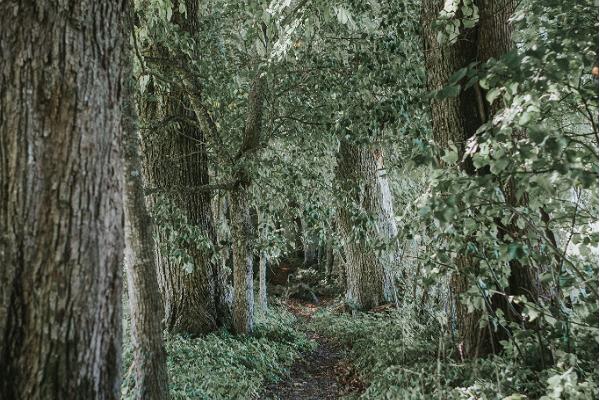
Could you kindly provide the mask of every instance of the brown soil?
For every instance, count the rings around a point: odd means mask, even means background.
[[[263,398],[274,400],[326,400],[337,399],[346,394],[363,390],[363,386],[353,369],[344,356],[344,350],[332,340],[324,337],[313,331],[305,330],[306,334],[318,343],[316,349],[304,355],[295,362],[291,369],[289,378],[268,386]],[[288,307],[300,320],[300,328],[302,330],[303,322],[308,321],[320,307],[297,301],[288,301]]]

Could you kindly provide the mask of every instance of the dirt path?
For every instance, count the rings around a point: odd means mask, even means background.
[[[313,331],[305,330],[306,334],[318,343],[316,349],[297,360],[291,368],[290,377],[272,385],[268,386],[264,398],[272,400],[325,400],[338,399],[344,394],[357,390],[343,381],[343,377],[348,375],[349,366],[342,349],[330,340]],[[315,305],[291,302],[287,305],[293,313],[301,319],[300,327],[307,324],[302,324],[302,320],[307,322],[318,309]]]

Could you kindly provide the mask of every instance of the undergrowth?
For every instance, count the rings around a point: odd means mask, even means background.
[[[328,336],[334,337],[348,347],[350,359],[368,386],[366,391],[360,395],[360,399],[499,399],[513,400],[534,399],[587,399],[598,398],[598,386],[597,345],[582,349],[582,354],[564,354],[550,367],[539,369],[525,366],[508,350],[502,355],[462,363],[455,359],[455,350],[451,339],[436,319],[414,314],[409,310],[382,314],[337,315],[326,311],[317,314],[313,320],[314,328]]]
[[[255,327],[255,334],[250,337],[238,337],[224,331],[193,339],[174,335],[167,335],[166,340],[170,392],[172,400],[194,399],[203,400],[238,399],[243,400],[258,399],[265,383],[274,382],[285,377],[292,363],[299,354],[313,347],[314,343],[293,327],[295,319],[293,315],[279,307],[272,307],[267,316],[258,316]],[[122,399],[133,399],[134,377],[130,368],[133,356],[128,333],[128,321],[125,321],[125,341],[123,356],[125,376],[122,387]]]

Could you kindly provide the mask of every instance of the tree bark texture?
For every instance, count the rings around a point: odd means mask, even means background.
[[[439,90],[448,84],[449,77],[457,70],[467,65],[476,58],[476,29],[463,30],[454,45],[445,45],[438,43],[434,23],[443,7],[444,2],[440,0],[423,0],[421,19],[427,77],[427,87],[429,91]],[[431,103],[432,131],[435,143],[443,149],[448,149],[451,143],[456,145],[460,159],[463,159],[466,143],[483,121],[479,118],[478,98],[475,89],[462,90],[459,96],[440,100],[434,99]],[[480,312],[469,313],[460,296],[471,286],[467,276],[473,262],[468,256],[460,256],[456,259],[458,272],[452,274],[450,283],[455,299],[455,308],[460,358],[475,357],[484,348],[489,348],[489,336],[486,330],[479,328]],[[463,163],[462,167],[467,173],[474,174],[473,168]]]
[[[479,60],[498,59],[515,48],[512,38],[513,29],[509,21],[517,6],[517,0],[506,0],[498,2],[481,0],[481,20],[477,48]],[[509,285],[505,290],[506,297],[498,294],[492,296],[492,305],[494,309],[501,309],[508,320],[511,320],[520,324],[524,322],[521,314],[523,306],[508,301],[507,296],[523,296],[535,304],[542,290],[539,283],[537,267],[523,264],[517,260],[512,260],[508,263],[510,268]],[[526,194],[519,196],[517,192],[516,183],[513,177],[509,177],[502,184],[506,204],[511,208],[526,206],[528,202]],[[506,227],[498,221],[499,231],[499,239],[508,244],[519,239],[527,234],[513,222],[513,217]],[[498,99],[489,105],[487,120],[492,119],[503,107],[502,102]],[[523,137],[525,132],[521,130],[513,130],[513,140],[517,140]],[[506,331],[502,331],[494,338],[497,340],[496,347],[499,347],[499,341],[507,338]]]
[[[166,326],[169,331],[197,335],[213,331],[227,323],[227,306],[225,300],[224,278],[219,265],[211,261],[211,254],[209,249],[198,249],[193,239],[178,244],[172,240],[165,226],[156,226],[156,260],[158,272],[158,279],[164,305]],[[199,233],[210,243],[215,243],[216,237],[210,204],[210,192],[182,192],[179,188],[207,185],[209,181],[206,151],[203,141],[203,134],[192,126],[183,123],[176,128],[161,130],[145,131],[143,137],[144,175],[148,185],[157,188],[161,193],[150,196],[149,200],[152,207],[160,208],[161,202],[166,201],[175,206],[175,211],[183,216],[186,223],[198,229]],[[186,271],[181,263],[174,258],[173,254],[179,251],[186,253],[192,259],[193,271]],[[167,110],[163,115],[187,113],[179,104],[175,104],[166,93]]]
[[[354,307],[360,310],[367,310],[392,300],[393,288],[391,277],[391,263],[394,259],[393,250],[384,250],[379,253],[372,244],[391,241],[397,234],[391,197],[381,158],[382,154],[380,149],[373,149],[351,143],[341,139],[336,177],[350,207],[340,206],[338,210],[338,228],[344,244],[345,257],[346,293],[347,301]],[[353,228],[363,223],[357,214],[365,215],[373,219],[373,224],[367,224],[365,237],[358,239],[353,237]]]
[[[122,257],[123,248],[122,169],[120,146],[123,63],[124,51],[123,18],[126,14],[126,3],[121,0],[98,0],[61,1],[0,2],[0,160],[0,399],[116,399],[120,397]]]
[[[163,337],[162,321],[164,313],[158,283],[151,218],[146,207],[142,178],[141,161],[139,153],[138,120],[134,100],[133,82],[128,82],[126,86],[123,115],[124,188],[123,193],[125,224],[125,262],[128,285],[128,298],[130,310],[132,345],[134,350],[135,386],[135,398],[141,400],[164,400],[168,398],[167,357]],[[133,79],[130,71],[128,75]]]
[[[190,225],[196,227],[208,243],[216,244],[216,235],[211,208],[211,193],[207,191],[186,191],[181,189],[209,184],[208,163],[204,132],[185,120],[195,119],[195,113],[187,108],[188,99],[185,94],[173,87],[164,93],[155,93],[159,99],[156,103],[149,103],[142,107],[145,124],[152,127],[153,121],[174,119],[178,121],[160,129],[143,130],[144,175],[148,185],[158,190],[159,194],[148,198],[152,207],[160,205],[161,198],[174,205]],[[211,249],[197,249],[196,243],[190,240],[183,245],[175,243],[161,226],[156,226],[156,260],[158,271],[158,280],[164,305],[166,326],[170,332],[198,335],[212,331],[229,324],[229,305],[226,298],[225,277],[221,265],[211,259]],[[174,22],[188,32],[193,32],[197,23],[197,0],[187,0],[186,5],[187,17],[174,13]],[[188,272],[172,255],[179,250],[187,254],[192,258],[193,270]]]

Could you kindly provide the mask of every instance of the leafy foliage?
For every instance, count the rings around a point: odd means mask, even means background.
[[[369,243],[383,253],[393,246],[402,250],[395,266],[401,290],[402,312],[384,316],[336,317],[325,315],[316,325],[350,345],[354,360],[371,384],[364,398],[519,398],[590,398],[597,393],[598,320],[598,79],[591,74],[598,55],[598,13],[595,1],[524,0],[511,19],[516,48],[498,59],[476,61],[454,72],[446,86],[433,93],[426,93],[424,67],[419,25],[420,1],[338,1],[204,2],[198,11],[198,23],[191,32],[182,29],[181,18],[193,11],[164,0],[153,0],[138,4],[137,12],[141,22],[136,29],[140,52],[136,69],[143,89],[139,96],[151,103],[161,96],[183,97],[190,123],[207,133],[206,145],[213,182],[225,182],[238,168],[246,167],[253,179],[251,205],[259,216],[254,252],[266,252],[274,259],[289,256],[297,250],[297,240],[341,248],[334,217],[340,208],[353,210],[353,240]],[[400,234],[390,243],[380,243],[372,237],[374,216],[363,211],[334,180],[340,139],[360,146],[385,148],[386,175],[392,189]],[[469,140],[463,152],[458,143],[442,149],[433,142],[427,107],[428,99],[457,99],[466,89],[477,87],[484,93],[482,108],[495,113]],[[232,347],[243,353],[252,348],[286,363],[289,358],[279,358],[284,347],[254,339],[240,340],[221,333],[202,340],[170,342],[172,353],[189,346],[180,359],[195,363],[184,355],[219,348],[235,360],[236,382],[252,381],[241,389],[216,380],[215,387],[256,392],[262,378],[279,369],[261,358],[251,361],[229,352]],[[459,276],[468,284],[460,299],[470,312],[482,311],[482,324],[509,332],[500,356],[457,363],[456,317],[448,277]],[[268,80],[262,140],[250,157],[236,158],[242,139],[250,83],[257,70]],[[447,0],[437,22],[439,43],[453,44],[462,31],[479,25],[478,1]],[[177,245],[219,253],[167,203],[162,203],[154,217]],[[507,290],[515,262],[535,275],[541,296],[511,295]],[[519,321],[488,309],[493,297],[502,296],[519,309]],[[155,120],[144,121],[147,129],[178,123],[175,117],[159,113]],[[460,259],[467,256],[474,261],[467,269],[459,269]],[[260,374],[251,378],[243,363],[256,366]],[[174,254],[186,266],[186,254],[181,252]],[[221,389],[202,389],[216,397]],[[542,348],[550,357],[536,357]]]
[[[363,377],[370,384],[365,392],[358,397],[364,399],[486,399],[496,399],[513,400],[529,398],[558,399],[575,399],[594,398],[598,396],[598,371],[580,375],[565,364],[558,363],[555,367],[540,371],[524,368],[518,358],[505,355],[459,363],[453,358],[452,338],[447,334],[443,318],[424,309],[408,308],[386,314],[366,314],[352,317],[324,312],[315,317],[314,326],[329,336],[337,338],[349,348],[349,355]]]

